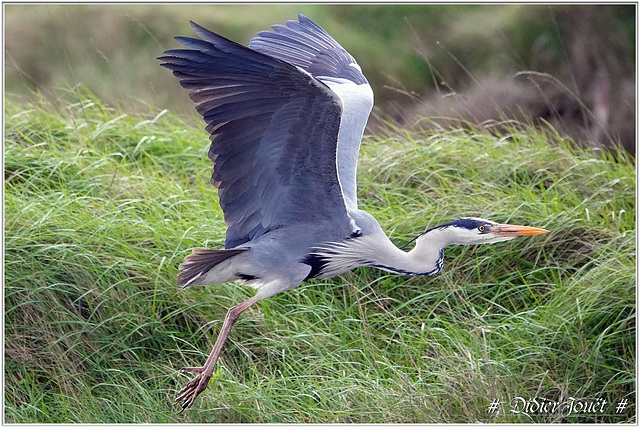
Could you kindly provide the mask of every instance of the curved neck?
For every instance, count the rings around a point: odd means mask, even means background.
[[[406,275],[434,275],[442,269],[444,255],[443,248],[447,243],[443,235],[434,230],[426,233],[418,237],[415,247],[411,251],[406,252],[396,247],[384,233],[376,233],[336,243],[330,243],[317,248],[314,252],[320,271],[315,277],[328,278],[345,272],[357,267],[368,266],[394,273]]]
[[[444,253],[443,248],[448,244],[443,235],[434,230],[418,237],[415,247],[408,252],[406,252],[398,248],[383,234],[371,240],[372,244],[370,248],[374,251],[370,255],[371,262],[366,264],[390,272],[406,275],[435,275],[442,269],[444,257]]]
[[[443,268],[444,253],[443,249],[446,245],[438,239],[430,239],[436,236],[428,237],[421,235],[416,241],[414,248],[408,252],[403,251],[394,247],[393,256],[387,258],[386,263],[383,261],[372,265],[375,267],[392,272],[407,275],[435,275]]]

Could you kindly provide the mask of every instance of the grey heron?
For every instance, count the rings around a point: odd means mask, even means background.
[[[178,42],[192,49],[167,50],[160,60],[190,92],[190,96],[207,125],[206,130],[210,135],[209,159],[214,163],[211,182],[217,189],[227,228],[223,249],[194,249],[179,266],[178,284],[184,287],[238,281],[258,290],[253,297],[229,309],[211,353],[202,367],[186,367],[181,370],[197,374],[175,398],[186,410],[207,386],[230,331],[241,314],[254,303],[295,287],[312,278],[330,278],[358,267],[373,267],[401,275],[434,275],[443,268],[444,247],[453,244],[463,245],[500,242],[519,236],[546,233],[545,229],[501,224],[480,218],[462,218],[430,229],[418,235],[413,250],[406,252],[392,244],[372,214],[357,208],[356,171],[360,144],[373,103],[373,92],[355,59],[324,30],[305,16],[299,15],[298,20],[272,26],[272,31],[262,31],[245,47],[191,22],[192,29],[201,38],[175,37]]]

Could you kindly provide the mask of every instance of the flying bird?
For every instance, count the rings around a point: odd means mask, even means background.
[[[396,247],[388,238],[374,217],[357,206],[356,173],[359,147],[373,104],[373,92],[355,59],[323,29],[307,17],[299,15],[298,20],[272,26],[270,31],[262,31],[245,47],[191,22],[192,29],[201,38],[176,37],[177,41],[189,48],[169,50],[159,59],[180,81],[206,123],[211,142],[208,157],[214,163],[211,182],[217,189],[227,228],[223,249],[194,249],[179,266],[178,284],[184,287],[238,281],[257,290],[254,296],[229,309],[211,353],[202,367],[186,367],[181,370],[197,374],[179,393],[176,401],[186,410],[207,386],[230,331],[241,314],[256,302],[296,287],[311,278],[330,278],[358,267],[373,267],[396,274],[416,276],[437,274],[443,268],[444,247],[454,244],[468,245],[506,241],[517,236],[543,234],[545,229],[502,224],[479,218],[463,218],[429,229],[417,236],[414,248],[407,252]]]

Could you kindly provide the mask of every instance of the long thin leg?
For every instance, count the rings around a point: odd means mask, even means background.
[[[252,305],[260,299],[255,296],[229,309],[224,321],[218,337],[208,358],[203,367],[190,367],[180,369],[182,370],[197,373],[197,376],[188,383],[183,389],[179,391],[179,395],[175,401],[177,403],[182,401],[182,410],[190,408],[197,396],[206,389],[224,345],[233,326],[241,314]]]

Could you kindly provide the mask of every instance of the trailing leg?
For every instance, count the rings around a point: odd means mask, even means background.
[[[182,401],[182,410],[190,408],[197,396],[206,389],[224,345],[234,324],[243,312],[260,299],[255,296],[233,307],[228,311],[217,339],[211,352],[203,367],[193,367],[183,368],[180,370],[197,373],[197,376],[193,379],[179,392],[179,396],[176,398],[175,403]]]

